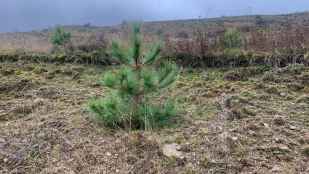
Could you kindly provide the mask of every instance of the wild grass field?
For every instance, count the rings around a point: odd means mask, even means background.
[[[128,24],[123,24],[115,27],[69,26],[58,29],[58,36],[50,29],[25,33],[0,33],[0,174],[111,174],[115,173],[124,174],[255,174],[263,173],[268,174],[309,174],[309,43],[308,12],[287,15],[267,16],[226,17],[206,20],[197,20],[154,22],[145,23],[141,28],[145,38],[133,37],[133,49],[123,54],[118,53],[118,62],[112,59],[111,47],[121,50],[118,46],[111,44],[111,40],[121,40],[125,48],[129,46],[126,41],[130,38]],[[166,61],[175,62],[179,68],[179,74],[173,84],[150,95],[150,101],[159,103],[169,98],[174,100],[178,111],[169,123],[161,128],[129,129],[120,126],[112,129],[96,118],[89,108],[89,100],[109,96],[112,87],[118,85],[117,70],[124,69],[123,77],[135,78],[134,72],[140,72],[137,79],[141,81],[141,66],[150,67],[153,63],[153,70],[160,70]],[[155,91],[159,75],[154,78],[143,76],[143,83]],[[160,39],[165,45],[150,53],[150,59],[143,52],[151,50],[149,44]],[[102,86],[102,77],[112,71],[109,77],[109,88]],[[155,63],[150,60],[161,51],[162,60]],[[140,87],[136,95],[135,101],[140,102]],[[141,41],[146,41],[145,47],[139,48]],[[133,71],[129,71],[123,67],[133,67]],[[116,109],[112,102],[108,109]],[[132,53],[137,57],[124,57]],[[119,88],[120,93],[128,89]],[[114,119],[118,117],[110,113]]]
[[[112,67],[90,65],[38,63],[21,62],[1,62],[0,97],[0,173],[182,173],[295,173],[309,173],[309,139],[309,68],[302,65],[297,64],[282,68],[252,67],[242,68],[196,69],[184,68],[175,84],[160,95],[159,99],[169,96],[177,100],[179,111],[179,115],[170,126],[158,130],[129,132],[122,130],[108,130],[94,120],[93,115],[87,111],[86,105],[90,98],[97,96],[105,96],[107,89],[100,86],[98,82],[99,77]],[[175,157],[168,157],[164,154],[170,151]]]
[[[236,28],[242,33],[244,42],[242,49],[247,51],[275,53],[276,51],[283,52],[287,52],[305,49],[309,44],[309,12],[296,13],[277,15],[257,15],[247,16],[225,17],[202,19],[168,21],[146,22],[143,25],[143,31],[145,40],[149,42],[160,39],[166,42],[167,51],[201,57],[206,56],[203,54],[222,52],[222,47],[221,43],[224,32],[229,28]],[[0,33],[0,52],[31,52],[48,53],[53,49],[50,40],[54,27],[38,31],[22,32]],[[100,39],[104,39],[108,44],[113,40],[118,39],[127,40],[130,27],[130,23],[124,21],[122,24],[114,26],[99,27],[89,24],[81,25],[63,26],[65,30],[71,32],[73,46],[78,47],[88,45]]]

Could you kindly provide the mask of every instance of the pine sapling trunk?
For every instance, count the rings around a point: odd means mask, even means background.
[[[134,106],[132,115],[138,114],[137,113],[140,105],[141,105],[143,98],[143,91],[138,92],[136,95],[133,96],[134,103],[133,104]],[[136,57],[134,57],[135,62],[134,60],[135,65],[133,67],[137,77],[137,81],[140,82],[141,80],[141,74],[142,64],[140,63],[140,59],[139,55],[136,55]]]

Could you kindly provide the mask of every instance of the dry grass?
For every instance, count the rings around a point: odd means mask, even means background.
[[[149,41],[156,39],[162,39],[167,42],[170,41],[171,47],[167,46],[166,50],[181,53],[191,54],[195,56],[201,56],[201,51],[207,53],[215,53],[223,51],[221,42],[223,34],[227,28],[236,28],[240,30],[246,43],[244,50],[249,51],[274,53],[294,50],[298,51],[308,47],[309,43],[308,37],[309,35],[308,19],[309,13],[294,13],[296,14],[282,15],[254,16],[224,17],[211,19],[170,21],[150,22],[145,22],[143,26],[143,32],[146,36],[144,40]],[[35,52],[41,52],[45,53],[51,51],[52,46],[49,42],[52,29],[22,33],[0,33],[0,51]],[[117,25],[118,26],[106,27],[66,26],[65,29],[71,32],[74,46],[86,44],[93,35],[104,33],[105,37],[109,41],[119,38],[124,39],[129,39],[128,32],[129,28],[127,24]],[[198,32],[206,33],[206,38],[201,40],[201,36]],[[263,25],[258,24],[262,20]]]
[[[303,150],[309,142],[309,103],[306,98],[309,87],[303,77],[307,73],[297,74],[286,74],[280,71],[273,71],[280,80],[262,82],[262,75],[253,76],[244,81],[224,81],[224,70],[217,69],[184,71],[175,85],[164,92],[163,97],[168,95],[178,100],[182,120],[167,128],[161,130],[129,132],[108,130],[96,123],[85,108],[88,100],[95,96],[104,96],[104,90],[96,82],[101,73],[105,71],[105,67],[86,66],[67,64],[63,65],[49,64],[33,64],[18,62],[20,63],[0,63],[0,173],[83,173],[141,173],[204,173],[309,173],[308,159]],[[180,145],[180,150],[185,155],[185,159],[169,159],[162,154],[161,146],[168,143],[176,143]],[[297,83],[305,87],[291,90],[288,86],[292,83]],[[269,92],[269,88],[274,88],[278,92]],[[53,71],[53,78],[47,75]],[[44,71],[33,71],[36,69],[44,69]],[[307,67],[304,71],[309,72]]]

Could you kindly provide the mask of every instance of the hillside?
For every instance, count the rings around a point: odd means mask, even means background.
[[[65,30],[72,32],[74,49],[50,53],[52,49],[49,39],[53,29],[21,33],[0,33],[0,174],[24,173],[29,174],[96,174],[108,173],[131,174],[251,174],[256,173],[277,174],[309,174],[309,12],[286,15],[226,17],[211,19],[153,22],[145,22],[142,29],[145,34],[143,47],[139,47],[139,28],[135,28],[135,37],[132,48],[124,41],[120,45],[130,49],[126,53],[115,43],[113,57],[106,46],[99,49],[82,50],[82,47],[104,42],[108,47],[111,39],[128,39],[129,28],[127,24],[109,27],[83,26],[64,26]],[[222,36],[226,35],[227,28],[237,28],[240,32],[236,31],[243,44],[239,47],[222,47]],[[165,41],[164,50],[157,47],[147,54],[149,43],[160,38]],[[99,101],[100,116],[95,117],[91,106],[93,101]],[[132,119],[136,114],[143,123],[131,130]],[[162,105],[168,98],[175,103],[175,108]],[[149,101],[159,105],[159,110],[142,103]],[[148,127],[149,120],[155,121],[159,126]],[[111,103],[107,100],[111,93]],[[228,51],[237,51],[229,55]],[[150,92],[146,99],[145,92]],[[121,102],[119,97],[126,97]]]
[[[291,31],[295,34],[294,29],[302,29],[303,37],[305,38],[309,38],[309,12],[302,13],[298,13],[282,15],[258,15],[246,16],[226,17],[206,19],[179,20],[173,21],[145,22],[143,26],[145,34],[149,36],[149,38],[164,38],[168,37],[173,38],[179,38],[184,39],[193,38],[195,30],[199,30],[206,31],[210,40],[216,40],[210,38],[215,38],[221,35],[227,28],[234,27],[238,28],[244,34],[245,38],[251,38],[250,34],[254,34],[257,30],[261,29],[273,31],[283,31],[279,34],[285,35],[285,32]],[[0,33],[0,51],[15,51],[48,52],[51,50],[52,46],[49,42],[50,35],[53,29],[52,28],[39,31],[14,33]],[[91,36],[102,34],[109,40],[112,38],[123,37],[127,37],[127,24],[125,23],[116,26],[106,27],[98,27],[86,25],[82,26],[65,26],[65,29],[72,32],[73,36],[73,43],[77,44],[82,44],[88,41]],[[304,44],[307,45],[309,41],[304,40]],[[269,35],[273,35],[273,33],[269,33]]]

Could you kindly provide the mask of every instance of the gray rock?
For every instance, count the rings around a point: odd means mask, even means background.
[[[182,152],[180,151],[179,151],[181,147],[178,144],[174,143],[172,144],[167,144],[163,146],[162,151],[165,156],[170,158],[174,158],[183,159],[184,157]]]

